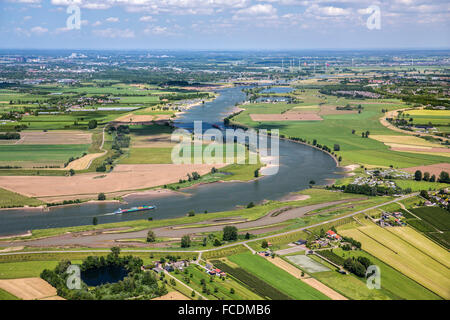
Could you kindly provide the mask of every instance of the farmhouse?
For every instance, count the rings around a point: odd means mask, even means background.
[[[329,230],[326,232],[326,236],[331,239],[340,240],[341,238],[338,234],[331,230]]]

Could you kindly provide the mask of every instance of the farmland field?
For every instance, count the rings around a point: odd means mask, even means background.
[[[234,117],[232,121],[256,128],[279,128],[280,133],[288,137],[294,137],[303,138],[311,142],[316,139],[318,143],[331,147],[335,144],[340,144],[338,155],[343,157],[343,164],[358,163],[367,165],[388,166],[392,165],[398,168],[437,163],[443,163],[448,161],[447,157],[433,155],[415,154],[406,152],[392,151],[382,142],[361,137],[361,132],[369,131],[371,135],[392,135],[392,130],[385,127],[377,120],[382,116],[381,109],[393,110],[399,108],[399,103],[392,102],[387,103],[371,104],[362,102],[363,110],[360,114],[356,113],[348,114],[322,115],[323,121],[309,122],[297,122],[293,121],[285,122],[256,122],[251,119],[250,114],[262,114],[281,113],[291,108],[311,105],[309,99],[316,99],[315,105],[318,101],[330,105],[337,105],[344,106],[351,100],[331,96],[319,95],[317,90],[305,89],[302,95],[303,103],[290,105],[272,104],[252,104],[244,105],[245,111]],[[354,129],[356,134],[351,134]]]
[[[353,229],[341,230],[340,234],[354,238],[362,243],[362,248],[366,251],[422,285],[446,299],[450,298],[450,293],[448,289],[450,286],[450,272],[447,266],[441,263],[439,257],[447,257],[445,261],[450,261],[448,257],[449,254],[444,248],[433,252],[423,252],[405,239],[394,233],[375,225],[370,225]],[[427,239],[417,233],[418,241],[426,241]]]
[[[61,165],[67,161],[71,157],[77,157],[88,151],[89,145],[80,144],[62,145],[40,145],[36,144],[28,145],[16,144],[18,145],[0,145],[0,163],[7,164],[12,166],[16,165],[26,167],[52,165]]]
[[[291,300],[292,298],[277,289],[251,273],[241,268],[231,267],[229,265],[218,260],[213,260],[212,263],[217,267],[229,274],[247,286],[252,290],[262,296],[274,300]]]
[[[38,206],[44,204],[43,202],[37,199],[27,197],[20,194],[16,193],[0,188],[0,208],[22,207],[25,206]]]
[[[423,207],[421,208],[411,209],[412,212],[435,227],[437,229],[443,231],[450,231],[450,213],[442,208],[436,207]]]
[[[3,300],[20,300],[20,299],[6,291],[2,289],[0,289],[0,301]]]
[[[343,251],[341,248],[332,250],[335,254],[344,259],[351,257],[358,257],[360,256],[368,258],[371,262],[380,268],[381,280],[381,291],[385,294],[393,299],[404,299],[413,300],[420,299],[431,300],[440,299],[438,296],[419,284],[368,253],[364,251]],[[363,283],[366,279],[362,279]]]
[[[250,272],[264,280],[271,285],[276,288],[287,294],[294,299],[298,299],[302,300],[306,299],[310,300],[323,299],[329,299],[326,296],[301,281],[302,280],[297,279],[285,271],[280,269],[263,258],[259,256],[248,253],[244,253],[242,254],[234,255],[229,257],[229,260],[237,264],[246,271]]]

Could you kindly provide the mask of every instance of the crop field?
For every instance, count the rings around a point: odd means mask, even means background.
[[[292,298],[275,288],[258,277],[247,271],[241,268],[230,267],[229,265],[218,260],[213,260],[212,262],[215,266],[229,274],[247,286],[259,295],[266,298],[273,300],[292,300]]]
[[[447,256],[446,261],[450,261],[449,254],[444,248],[434,248],[432,252],[425,252],[416,247],[417,241],[427,241],[427,239],[419,234],[416,234],[417,240],[413,243],[408,242],[409,239],[403,237],[390,231],[375,225],[370,225],[353,229],[349,229],[340,231],[341,235],[349,236],[361,242],[363,250],[366,251],[427,288],[446,299],[450,298],[450,293],[448,289],[450,286],[450,272],[447,266],[440,262],[441,256]]]
[[[0,164],[13,166],[16,165],[25,167],[51,165],[58,164],[60,165],[64,163],[71,157],[77,157],[88,151],[89,145],[80,144],[62,145],[36,145],[38,144],[26,145],[18,144],[16,145],[0,145]]]
[[[417,230],[427,235],[427,236],[443,246],[448,249],[450,249],[450,241],[449,218],[449,213],[443,209],[436,207],[422,207],[424,208],[410,209],[415,215],[420,217],[423,220],[420,220],[414,217],[407,219],[407,223],[409,224]]]
[[[430,300],[441,299],[437,295],[393,268],[363,250],[353,251],[345,251],[339,248],[333,250],[333,253],[343,259],[346,259],[350,257],[358,257],[360,256],[368,258],[371,262],[380,268],[381,280],[381,292],[394,299],[402,299],[415,300],[419,299]],[[363,283],[366,279],[362,279]]]
[[[450,231],[450,213],[442,208],[436,207],[421,207],[423,208],[410,209],[414,214],[418,216],[432,225],[437,229],[443,231]]]
[[[326,271],[330,271],[330,269],[306,256],[307,255],[296,255],[294,256],[287,256],[286,258],[293,263],[299,266],[307,272],[310,273],[322,272]]]
[[[254,274],[279,290],[285,293],[294,299],[304,300],[329,299],[324,295],[288,273],[272,264],[261,257],[250,253],[244,253],[242,254],[235,255],[228,257],[229,260],[237,264],[245,270]]]

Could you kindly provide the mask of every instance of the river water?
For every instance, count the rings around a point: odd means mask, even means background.
[[[205,211],[212,212],[231,210],[240,205],[246,205],[250,202],[258,203],[264,200],[277,200],[290,193],[308,188],[310,180],[314,180],[317,184],[323,184],[328,179],[337,178],[335,161],[328,155],[321,151],[308,146],[292,142],[280,140],[280,168],[276,175],[262,177],[254,181],[244,182],[217,183],[195,186],[184,190],[182,194],[168,195],[155,197],[143,196],[130,196],[125,198],[128,204],[108,203],[89,203],[80,205],[50,208],[49,212],[33,209],[17,209],[0,211],[0,235],[9,235],[23,233],[33,229],[38,229],[75,226],[92,224],[93,217],[97,217],[99,223],[107,223],[151,218],[155,219],[172,218],[183,216],[192,209],[198,214]],[[223,118],[233,111],[235,104],[245,100],[245,96],[240,87],[219,90],[220,96],[215,100],[193,108],[189,110],[175,122],[177,127],[192,129],[194,120],[203,120],[203,129],[207,129],[214,125],[219,125],[223,127]],[[145,204],[157,205],[157,209],[153,211],[118,215],[109,214],[121,207],[126,208]]]

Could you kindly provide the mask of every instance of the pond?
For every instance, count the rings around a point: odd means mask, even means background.
[[[128,275],[128,271],[124,267],[120,266],[107,266],[109,267],[104,267],[91,269],[81,272],[81,278],[83,282],[87,285],[91,287],[98,286],[109,283],[115,283],[124,279]]]

